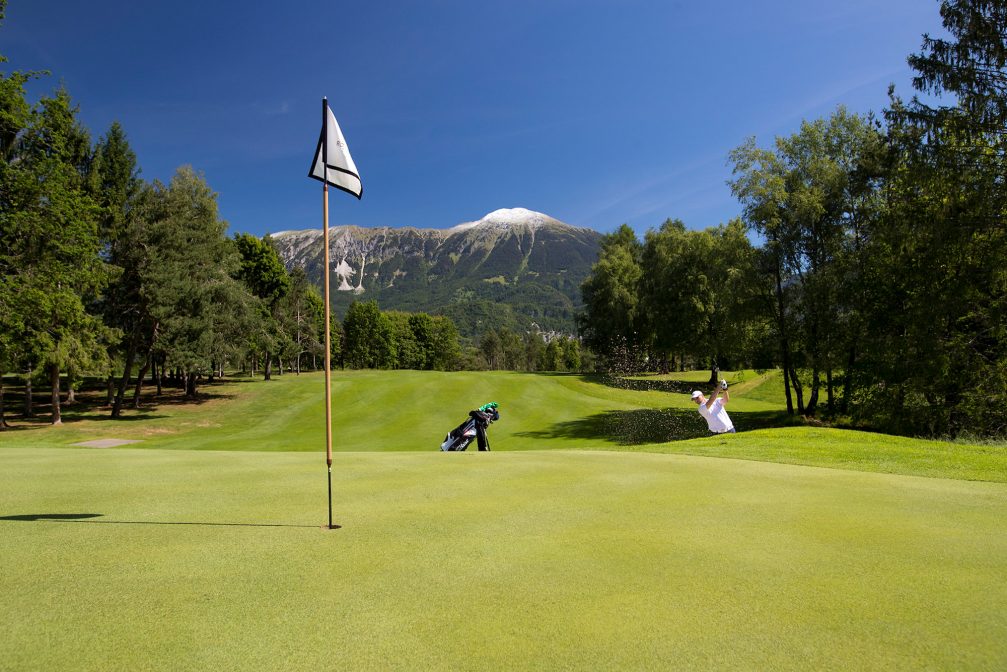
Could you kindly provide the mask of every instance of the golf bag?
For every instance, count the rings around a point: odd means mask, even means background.
[[[489,425],[500,418],[496,402],[491,402],[475,410],[469,412],[469,418],[447,434],[440,448],[441,451],[465,451],[473,440],[477,441],[479,451],[489,451],[490,447],[486,431]]]

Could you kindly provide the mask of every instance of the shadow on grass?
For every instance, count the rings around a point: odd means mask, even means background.
[[[64,422],[85,421],[103,421],[124,422],[141,421],[166,418],[171,416],[156,414],[154,408],[142,408],[140,409],[130,409],[126,410],[117,418],[112,418],[107,412],[100,415],[84,415],[68,419],[64,416]]]
[[[76,521],[103,516],[103,514],[93,513],[44,513],[42,514],[26,514],[7,516],[0,516],[0,520],[21,521],[38,521],[43,520],[66,521]]]
[[[111,418],[108,413],[97,414],[85,412],[71,412],[62,414],[61,419],[63,425],[71,425],[78,422],[89,421],[104,421],[125,422],[142,421],[166,418],[171,416],[156,414],[152,408],[130,409],[131,413],[122,415],[118,418]],[[4,432],[16,432],[45,429],[53,426],[48,416],[44,412],[30,418],[20,418],[16,421],[8,419],[8,426],[3,429]]]
[[[37,522],[41,521],[123,525],[169,525],[194,526],[261,527],[317,528],[326,526],[312,525],[279,524],[236,523],[218,522],[186,522],[164,521],[132,521],[110,520],[92,520],[104,515],[96,513],[41,513],[39,514],[25,514],[6,516],[0,516],[0,521],[10,521]]]
[[[83,421],[104,421],[127,422],[141,420],[163,419],[171,416],[156,413],[173,407],[200,406],[209,402],[235,399],[238,394],[212,391],[202,391],[194,398],[185,397],[179,390],[169,390],[160,396],[144,395],[140,406],[135,409],[132,405],[132,399],[127,399],[118,418],[111,418],[111,408],[105,404],[104,394],[95,394],[79,393],[76,401],[71,404],[64,402],[61,406],[61,419],[63,424],[71,424]],[[44,402],[36,402],[33,406],[33,415],[29,417],[10,413],[6,414],[8,424],[5,430],[21,431],[51,426],[51,404]]]
[[[187,397],[181,394],[175,394],[156,396],[144,397],[139,409],[132,408],[132,406],[124,407],[124,411],[132,411],[143,410],[146,408],[156,408],[162,406],[179,406],[192,405],[197,406],[211,401],[224,399],[229,400],[237,397],[238,395],[229,393],[209,392],[199,391],[196,397]]]
[[[668,379],[628,378],[612,374],[598,373],[549,372],[538,372],[534,375],[543,377],[572,378],[617,389],[643,392],[654,391],[668,393],[688,394],[698,386],[702,388],[708,387],[706,383],[700,383]]]
[[[544,430],[517,433],[520,437],[538,439],[563,438],[568,439],[606,440],[621,445],[633,445],[654,444],[710,436],[706,423],[694,409],[638,409],[629,411],[608,411],[572,421],[557,423]],[[784,412],[732,412],[731,417],[738,432],[795,424],[793,419]]]
[[[667,393],[684,394],[689,394],[698,387],[703,388],[707,387],[708,383],[701,383],[669,379],[627,378],[618,376],[598,374],[587,379],[612,388],[644,392],[654,391]]]
[[[44,422],[32,420],[20,421],[16,425],[13,420],[8,419],[8,423],[0,432],[0,437],[6,432],[18,432],[30,430],[38,430],[52,425],[47,421]],[[19,424],[22,422],[26,424]]]
[[[701,383],[669,379],[629,378],[611,374],[599,373],[545,372],[539,372],[535,375],[546,377],[565,377],[576,378],[586,382],[602,385],[616,389],[644,392],[654,391],[667,393],[688,394],[698,387],[703,388],[707,387],[707,383]]]

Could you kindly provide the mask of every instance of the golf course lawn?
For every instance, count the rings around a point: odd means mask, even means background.
[[[446,433],[465,419],[469,410],[489,401],[499,402],[504,420],[493,427],[492,436],[508,444],[508,449],[575,448],[620,444],[624,435],[532,437],[513,442],[508,439],[526,432],[562,431],[564,424],[607,413],[660,408],[687,414],[687,421],[652,439],[664,441],[689,435],[706,435],[706,428],[687,395],[616,388],[578,374],[528,374],[505,372],[333,371],[333,409],[334,449],[352,451],[437,449]],[[320,373],[274,376],[272,380],[237,378],[223,384],[205,385],[198,403],[184,403],[174,390],[157,404],[148,387],[140,411],[125,407],[121,421],[109,421],[108,410],[80,404],[63,408],[64,425],[56,428],[45,426],[45,411],[40,412],[39,425],[2,437],[12,445],[67,445],[97,437],[112,437],[145,440],[145,447],[233,450],[317,450],[319,440],[324,444],[323,377]],[[780,404],[738,397],[731,401],[732,413],[778,414]]]
[[[333,373],[333,450],[355,452],[437,450],[446,433],[467,418],[467,411],[490,400],[500,402],[501,419],[488,430],[493,451],[577,449],[664,452],[737,458],[911,475],[1007,482],[1007,450],[1002,446],[958,444],[860,432],[809,427],[785,427],[779,377],[774,374],[725,373],[729,380],[741,378],[728,408],[739,434],[712,438],[686,392],[696,383],[686,382],[685,392],[660,391],[661,377],[653,377],[642,390],[622,389],[582,375],[494,372],[340,371]],[[319,373],[277,376],[271,381],[240,379],[205,387],[197,403],[184,402],[175,391],[155,404],[148,390],[140,410],[127,408],[121,421],[109,421],[107,409],[81,404],[65,407],[63,426],[49,426],[43,413],[33,424],[15,423],[16,430],[0,433],[0,447],[68,447],[87,441],[106,439],[141,441],[133,447],[203,450],[324,452],[323,378]]]
[[[15,429],[0,434],[0,670],[241,670],[874,669],[1003,670],[1007,661],[1007,449],[812,427],[782,426],[772,375],[740,379],[730,407],[739,434],[709,438],[686,393],[665,390],[657,378],[631,390],[581,376],[494,373],[340,372],[335,377],[334,530],[323,529],[327,520],[321,376],[314,374],[206,386],[199,404],[168,397],[114,422],[86,403],[68,408],[61,428],[15,422]],[[494,452],[440,453],[437,444],[470,408],[490,400],[501,403],[502,419],[489,429]],[[122,448],[83,448],[72,444],[102,438],[139,440]]]
[[[13,670],[274,669],[794,669],[1005,669],[1007,649],[1007,485],[665,454],[565,451],[469,453],[340,453],[334,462],[337,530],[320,529],[326,520],[324,459],[305,453],[13,448],[3,451],[0,475],[0,592],[3,596],[0,668]]]

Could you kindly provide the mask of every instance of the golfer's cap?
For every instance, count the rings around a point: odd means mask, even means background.
[[[691,395],[691,399],[696,399],[702,396],[702,392],[698,390],[694,390]]]

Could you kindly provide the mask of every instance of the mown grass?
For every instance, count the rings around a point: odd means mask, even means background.
[[[324,530],[326,493],[321,375],[284,376],[269,382],[241,380],[206,387],[198,404],[172,395],[114,422],[86,401],[67,410],[62,428],[30,423],[0,434],[0,595],[0,670],[348,669],[401,670],[570,669],[903,669],[990,670],[1007,668],[1007,458],[998,446],[965,445],[802,426],[788,427],[766,376],[745,372],[734,377],[731,411],[740,433],[710,438],[686,393],[696,382],[649,376],[623,382],[599,377],[498,373],[338,372],[334,380],[336,531]],[[494,452],[451,454],[436,451],[441,438],[471,408],[491,399],[500,402],[504,417],[490,429]],[[73,442],[116,437],[143,441],[121,449],[71,448]]]
[[[334,457],[336,518],[342,530],[320,530],[326,516],[324,462],[314,454],[120,449],[63,449],[34,447],[0,450],[0,595],[0,668],[7,670],[302,670],[807,669],[991,670],[1007,668],[1007,486],[670,454],[585,451],[339,453]]]
[[[435,451],[447,431],[465,419],[468,410],[490,400],[501,403],[502,419],[489,430],[494,451],[578,449],[627,450],[716,456],[911,475],[1007,482],[1007,452],[1001,446],[929,441],[861,432],[786,425],[801,422],[781,412],[779,380],[773,373],[727,372],[725,376],[734,381],[730,413],[740,433],[734,436],[710,437],[687,394],[696,382],[679,380],[679,374],[618,380],[597,376],[487,372],[346,371],[333,374],[334,451]],[[287,375],[268,381],[241,379],[206,387],[197,404],[170,395],[154,405],[149,397],[140,411],[127,409],[123,421],[108,420],[108,411],[83,404],[67,409],[63,427],[47,427],[43,418],[25,428],[0,433],[0,447],[59,447],[100,438],[140,439],[142,448],[320,452],[324,450],[323,378],[317,374]]]
[[[556,437],[547,447],[532,441],[510,441],[513,436],[605,411],[672,407],[689,411],[691,404],[686,396],[657,389],[641,391],[616,387],[604,378],[565,374],[525,374],[502,372],[339,371],[333,373],[333,419],[336,450],[427,450],[438,447],[446,432],[464,420],[469,410],[489,401],[500,402],[503,420],[492,428],[491,438],[503,448],[572,448],[620,444],[619,437]],[[322,375],[311,374],[275,376],[271,381],[240,379],[205,387],[197,403],[186,403],[175,390],[159,401],[148,395],[141,410],[126,409],[122,420],[108,420],[108,410],[84,403],[64,409],[63,427],[46,426],[43,407],[35,424],[2,436],[13,445],[66,445],[97,437],[141,439],[150,447],[232,450],[313,450],[324,440]],[[739,398],[731,403],[737,413],[772,413],[779,410],[771,404]],[[689,425],[705,431],[705,423],[697,415]]]

